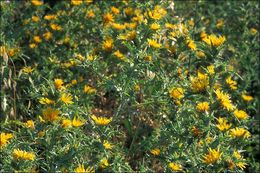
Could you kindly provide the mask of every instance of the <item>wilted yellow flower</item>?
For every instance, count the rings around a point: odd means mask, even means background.
[[[216,151],[216,149],[212,149],[210,147],[207,154],[202,157],[204,158],[203,161],[204,163],[209,164],[213,164],[217,162],[217,161],[221,159],[221,155],[223,154],[219,151],[219,147]]]
[[[157,42],[157,41],[152,39],[148,39],[148,45],[151,47],[156,48],[160,48],[161,46],[161,44]]]
[[[195,92],[197,92],[204,91],[209,84],[209,78],[207,74],[204,74],[200,72],[198,72],[197,77],[192,77],[190,78],[191,86],[192,90]]]
[[[103,169],[104,169],[109,166],[108,160],[106,159],[102,159],[100,163],[99,162],[99,167]]]
[[[209,103],[207,102],[201,102],[197,104],[197,110],[201,112],[205,112],[209,110]]]
[[[103,15],[103,20],[104,24],[108,24],[114,22],[114,17],[111,13],[107,13]]]
[[[105,51],[110,52],[113,48],[114,46],[112,38],[107,38],[103,41],[102,45],[102,49]]]
[[[47,98],[40,98],[39,102],[42,104],[49,104],[47,105],[51,104],[53,104],[56,103],[52,100]]]
[[[105,140],[103,143],[104,148],[110,150],[113,148],[113,145],[107,141]]]
[[[84,2],[81,0],[71,0],[71,4],[76,6],[82,4]]]
[[[177,88],[173,87],[169,92],[171,98],[176,99],[180,99],[184,97],[184,89],[182,88]]]
[[[61,89],[63,84],[64,83],[62,79],[55,79],[54,82],[56,90],[57,89]]]
[[[230,99],[230,96],[226,93],[223,92],[219,89],[218,88],[215,92],[216,95],[218,100],[219,100],[222,106],[229,111],[230,111],[234,109],[235,109],[235,107]]]
[[[112,118],[100,117],[98,117],[94,115],[93,115],[90,117],[94,120],[95,124],[100,125],[102,126],[107,125],[112,121]]]
[[[43,110],[43,119],[47,121],[54,121],[58,119],[60,117],[58,116],[60,113],[60,111],[55,109],[53,109],[49,107],[48,108]]]
[[[9,139],[13,138],[13,134],[9,133],[0,133],[0,149],[7,145],[7,144],[9,141]]]
[[[232,137],[239,138],[247,138],[251,136],[250,132],[244,128],[243,128],[235,127],[237,128],[230,129],[229,133]]]
[[[84,93],[91,94],[96,92],[96,89],[90,86],[86,85],[84,87]]]
[[[35,6],[39,6],[43,5],[43,1],[39,0],[31,0],[31,3]]]
[[[218,47],[218,46],[222,45],[225,41],[226,40],[225,36],[221,36],[217,37],[216,35],[212,34],[208,36],[207,36],[202,39],[204,42],[210,46]]]
[[[230,75],[227,79],[226,77],[226,82],[232,90],[236,90],[237,88],[237,82],[231,79],[231,77]]]
[[[254,99],[253,98],[253,97],[249,95],[243,94],[242,95],[243,100],[244,100],[248,102]]]
[[[14,149],[13,153],[13,157],[16,159],[27,160],[31,160],[31,161],[35,160],[35,154],[32,152],[28,152],[18,149]]]
[[[94,173],[95,171],[93,167],[89,167],[85,168],[83,164],[79,164],[77,168],[76,167],[74,171],[76,172],[74,173]]]
[[[43,40],[39,37],[41,36],[34,36],[33,38],[36,43],[41,43],[42,41]]]
[[[72,100],[73,98],[71,94],[63,93],[60,98],[61,101],[67,105],[69,104],[73,104],[74,102]]]
[[[34,121],[33,120],[29,120],[24,123],[25,127],[32,129],[35,129]]]
[[[231,124],[229,124],[226,118],[222,118],[220,117],[217,119],[218,123],[216,126],[220,131],[224,131],[229,129],[231,126]]]
[[[244,111],[242,110],[236,110],[235,109],[234,114],[239,120],[242,120],[248,118],[248,114]]]
[[[150,25],[150,29],[155,31],[159,29],[160,29],[160,25],[157,23],[153,23]]]
[[[154,156],[158,156],[160,153],[160,149],[159,148],[155,148],[150,151],[152,155],[153,154]]]
[[[179,163],[170,162],[168,165],[171,170],[174,171],[182,171],[182,165],[178,164]]]

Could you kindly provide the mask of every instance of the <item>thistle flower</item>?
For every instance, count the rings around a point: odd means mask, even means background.
[[[67,105],[69,104],[73,104],[74,102],[72,100],[73,98],[71,94],[63,93],[60,98],[61,101]]]
[[[112,118],[100,117],[98,117],[94,115],[93,115],[90,117],[94,120],[95,124],[102,126],[107,125],[112,121]]]
[[[10,139],[13,138],[13,134],[9,133],[0,133],[0,149],[7,145]]]
[[[230,96],[226,93],[223,92],[219,89],[218,88],[215,92],[216,95],[218,100],[219,100],[222,106],[229,111],[230,111],[236,108],[235,107],[234,104],[233,106],[231,99],[230,101]]]
[[[237,128],[230,129],[229,132],[230,135],[235,138],[249,138],[251,135],[249,131],[244,128],[243,128],[235,127]]]
[[[178,100],[184,97],[184,89],[182,88],[177,88],[173,87],[169,92],[171,98],[175,99],[179,99]]]
[[[245,111],[241,110],[235,110],[234,113],[235,117],[236,117],[240,120],[242,120],[248,118],[248,115]]]
[[[13,156],[15,159],[28,160],[32,161],[35,160],[35,154],[33,152],[29,152],[18,149],[14,149],[13,154]]]
[[[209,84],[209,78],[207,74],[204,74],[200,72],[198,72],[197,77],[192,77],[190,78],[191,86],[192,90],[195,92],[197,92],[204,91]]]
[[[212,149],[210,147],[207,154],[202,157],[204,158],[203,161],[204,163],[209,164],[213,164],[217,162],[217,161],[221,159],[221,155],[223,154],[219,151],[219,147],[216,151],[216,149]]]
[[[200,112],[205,112],[209,110],[209,103],[207,102],[201,102],[197,104],[197,110]]]
[[[218,123],[216,126],[220,131],[228,130],[231,126],[231,124],[229,124],[226,118],[222,118],[220,117],[217,119]]]

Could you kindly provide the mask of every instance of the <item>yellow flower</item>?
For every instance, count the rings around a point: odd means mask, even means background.
[[[172,162],[171,161],[168,165],[171,170],[174,171],[182,171],[182,166],[180,164]]]
[[[148,45],[151,47],[156,48],[160,48],[161,46],[161,44],[157,43],[157,41],[156,40],[148,39]]]
[[[71,127],[72,123],[71,120],[67,119],[63,119],[65,120],[62,120],[61,125],[64,129],[65,128]]]
[[[71,4],[76,6],[81,4],[83,1],[81,0],[71,0]]]
[[[155,31],[159,29],[160,29],[160,25],[157,23],[153,23],[150,25],[150,29]]]
[[[160,149],[159,148],[155,148],[150,151],[152,155],[153,154],[154,156],[158,156],[160,153]]]
[[[74,118],[72,121],[72,126],[77,127],[83,126],[85,123],[82,121],[78,119]]]
[[[94,115],[93,115],[90,117],[94,120],[95,124],[100,125],[102,126],[107,125],[112,121],[112,118],[100,117],[98,117]]]
[[[62,79],[55,79],[54,82],[56,90],[57,89],[61,89],[63,84],[64,83]]]
[[[111,12],[116,15],[120,13],[120,10],[117,8],[113,6],[111,8]]]
[[[34,36],[33,38],[36,43],[41,43],[42,41],[43,40],[39,37],[41,36]]]
[[[236,110],[235,109],[234,114],[239,120],[242,120],[248,118],[248,114],[244,111],[242,110]]]
[[[254,35],[258,32],[255,28],[251,28],[250,31],[251,34]]]
[[[26,66],[28,67],[23,67],[22,70],[24,73],[28,74],[33,72],[34,70],[34,68],[30,66]]]
[[[244,170],[245,169],[247,164],[244,162],[240,162],[236,163],[236,165],[239,169]]]
[[[103,143],[104,148],[110,150],[113,148],[113,145],[107,141],[105,140]]]
[[[155,20],[159,20],[164,17],[167,13],[167,11],[163,8],[158,5],[156,5],[153,11],[148,11],[148,16],[153,19]]]
[[[50,20],[58,18],[56,16],[56,15],[45,15],[44,18],[46,20]]]
[[[217,28],[221,28],[224,24],[224,20],[222,19],[218,19],[216,25]]]
[[[7,145],[7,144],[9,141],[9,139],[13,138],[13,134],[9,133],[0,133],[0,149]]]
[[[67,105],[69,104],[73,104],[74,102],[72,100],[73,98],[71,94],[63,93],[60,98],[61,101]]]
[[[48,108],[43,110],[43,119],[47,121],[54,121],[58,119],[60,117],[58,116],[60,113],[60,111],[55,109],[53,109],[49,107]]]
[[[107,38],[103,41],[102,45],[102,49],[105,51],[110,52],[113,48],[114,45],[113,42],[112,38]]]
[[[244,128],[243,128],[235,127],[237,128],[230,129],[230,131],[229,132],[232,137],[239,138],[243,138],[241,137],[246,138],[247,138],[251,136],[250,132]]]
[[[32,152],[28,152],[18,149],[14,149],[13,153],[13,157],[16,159],[29,160],[33,161],[34,159],[35,161],[35,154]]]
[[[32,16],[32,20],[33,22],[37,22],[41,19],[37,16]]]
[[[200,38],[202,39],[207,37],[207,33],[204,31],[203,30],[200,34]]]
[[[218,88],[215,92],[216,95],[218,100],[219,100],[222,106],[229,111],[236,109],[235,108],[234,104],[233,106],[231,99],[230,101],[230,96],[226,93],[223,92],[219,89]]]
[[[111,13],[107,13],[103,15],[103,20],[104,24],[108,24],[114,22],[114,17]]]
[[[94,18],[95,17],[95,13],[91,10],[87,12],[87,17],[90,18]]]
[[[198,72],[197,77],[192,77],[190,78],[191,86],[192,90],[195,92],[197,92],[204,91],[209,84],[209,78],[207,74],[205,74]]]
[[[47,105],[51,104],[53,104],[56,103],[52,100],[47,98],[40,98],[39,102],[42,104],[49,104]]]
[[[231,124],[229,124],[226,118],[222,118],[220,117],[217,119],[218,123],[216,126],[220,131],[224,131],[229,129],[231,126]]]
[[[197,110],[201,112],[205,112],[209,110],[209,103],[207,102],[201,102],[197,104]]]
[[[236,90],[237,88],[237,82],[231,79],[231,77],[230,75],[227,79],[226,77],[226,82],[232,90]]]
[[[59,25],[53,23],[51,24],[50,25],[51,29],[57,31],[61,31],[62,29],[63,28]]]
[[[197,48],[197,47],[193,40],[187,40],[187,46],[192,50],[196,50]]]
[[[95,172],[93,167],[88,167],[85,169],[83,164],[79,164],[77,168],[73,171],[75,171],[75,173],[94,173]]]
[[[211,66],[207,66],[207,69],[210,75],[211,75],[215,74],[214,65],[209,65]]]
[[[225,36],[221,36],[217,37],[216,35],[212,34],[210,35],[202,38],[204,39],[202,39],[207,45],[217,47],[221,45],[225,42],[226,39]]]
[[[203,161],[204,163],[209,164],[213,164],[217,162],[217,161],[221,159],[221,155],[223,154],[219,151],[219,147],[216,151],[216,149],[212,149],[210,147],[207,154],[202,157],[204,158]]]
[[[35,6],[39,6],[43,5],[43,1],[39,0],[31,0],[31,3]]]
[[[122,24],[116,23],[112,23],[112,27],[117,30],[122,30],[126,28],[126,26]]]
[[[252,101],[253,99],[253,97],[249,95],[243,94],[242,95],[243,100],[247,101],[248,102]]]
[[[104,169],[109,166],[108,160],[106,159],[102,159],[99,165],[100,168]]]
[[[91,94],[96,92],[96,89],[90,86],[86,85],[84,87],[84,93]]]
[[[177,88],[173,87],[169,92],[171,98],[176,99],[180,99],[184,97],[184,89],[182,88]]]
[[[24,122],[25,127],[32,129],[35,129],[34,121],[32,120],[28,120],[28,122],[27,120],[25,124]]]
[[[124,13],[128,16],[131,16],[133,12],[133,8],[129,7],[128,7],[124,9]]]
[[[118,50],[114,52],[113,55],[115,55],[118,59],[123,60],[125,60],[125,56]]]
[[[120,34],[118,38],[121,40],[126,40],[130,41],[135,39],[136,37],[136,31],[129,31],[131,32],[127,32],[126,34]]]
[[[47,41],[51,39],[52,37],[52,33],[51,32],[47,32],[43,34],[43,38]]]
[[[202,51],[196,51],[196,55],[200,58],[202,58],[206,57],[205,53]]]
[[[144,60],[148,61],[152,61],[152,56],[150,55],[147,56],[146,57],[145,55]]]
[[[32,44],[29,44],[29,46],[32,50],[33,49],[38,46],[34,43],[30,43]]]

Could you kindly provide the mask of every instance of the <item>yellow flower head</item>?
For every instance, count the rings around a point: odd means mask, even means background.
[[[34,70],[34,68],[30,66],[26,66],[28,67],[23,67],[22,70],[24,73],[28,74],[33,72]]]
[[[253,100],[253,97],[249,95],[243,94],[242,95],[243,100],[246,100],[244,101],[249,102]]]
[[[241,110],[235,110],[234,113],[235,117],[236,117],[240,120],[247,119],[248,117],[248,115],[245,111]]]
[[[113,148],[113,145],[107,141],[105,140],[103,143],[104,148],[110,150]]]
[[[195,44],[193,40],[187,40],[187,46],[192,50],[196,50],[197,49],[197,45]]]
[[[14,149],[13,154],[13,156],[15,159],[28,160],[32,161],[35,160],[35,154],[32,152],[28,152],[18,149]]]
[[[71,4],[76,6],[82,4],[84,2],[81,0],[71,0]]]
[[[177,88],[173,87],[169,92],[171,98],[176,99],[180,99],[184,97],[184,89],[182,88]]]
[[[82,121],[78,119],[74,118],[72,121],[72,126],[77,127],[83,126],[85,123]]]
[[[51,24],[50,25],[51,29],[57,31],[61,31],[62,29],[63,28],[59,25],[53,23]]]
[[[34,121],[33,120],[29,120],[24,123],[25,127],[32,129],[35,129]]]
[[[203,161],[204,163],[209,164],[213,164],[217,162],[217,161],[221,159],[221,157],[222,153],[218,150],[220,149],[215,150],[217,149],[213,149],[209,148],[209,150],[207,154],[202,157],[204,158]]]
[[[220,117],[217,119],[218,123],[216,126],[220,131],[224,131],[229,129],[231,126],[231,124],[229,124],[226,118],[222,118]]]
[[[93,167],[89,167],[85,168],[83,164],[79,164],[77,168],[76,167],[74,171],[76,172],[74,173],[94,173],[95,171]]]
[[[47,32],[43,34],[43,38],[47,41],[51,39],[52,37],[52,33],[51,32]]]
[[[235,127],[237,128],[230,129],[229,133],[232,137],[237,138],[247,138],[251,136],[250,132],[244,128],[243,128]]]
[[[182,171],[182,165],[178,164],[179,163],[170,162],[168,165],[171,170],[174,171]]]
[[[107,38],[103,41],[102,45],[102,49],[107,52],[110,52],[112,50],[114,46],[112,38]]]
[[[112,118],[100,117],[98,117],[94,115],[93,115],[90,117],[94,120],[95,124],[102,126],[107,125],[112,121]]]
[[[153,23],[150,25],[150,29],[155,31],[160,29],[160,25],[157,23]]]
[[[206,89],[209,84],[209,78],[207,74],[205,74],[198,72],[198,73],[197,77],[192,77],[190,78],[191,86],[191,87],[194,92],[198,92],[203,91]]]
[[[56,90],[57,89],[61,89],[63,84],[64,83],[62,79],[55,79],[54,82]]]
[[[33,39],[36,43],[41,43],[42,42],[42,38],[41,40],[40,36],[34,36]]]
[[[104,169],[109,166],[108,160],[106,159],[102,159],[99,165],[100,168],[103,169]]]
[[[47,104],[47,105],[56,103],[52,100],[47,98],[40,98],[39,102],[42,104]]]
[[[148,39],[148,45],[151,47],[156,48],[160,48],[161,46],[161,44],[157,42],[157,41],[152,39]]]
[[[123,60],[125,60],[125,58],[124,54],[123,54],[118,50],[114,52],[113,55],[115,55],[118,59]]]
[[[64,119],[63,121],[62,119],[61,125],[63,128],[67,128],[72,126],[72,123],[70,119]]]
[[[61,101],[67,105],[69,104],[73,104],[74,102],[72,100],[73,98],[71,94],[63,93],[60,98]]]
[[[215,73],[214,67],[215,69],[214,65],[211,65],[207,66],[207,69],[210,75],[216,74]]]
[[[91,94],[96,92],[96,89],[90,86],[86,85],[84,87],[84,93]]]
[[[47,121],[54,121],[58,119],[60,117],[58,116],[60,113],[60,111],[55,109],[53,109],[49,107],[48,108],[43,110],[43,119]]]
[[[114,17],[111,13],[107,13],[103,15],[103,20],[104,24],[108,24],[114,22]]]
[[[4,147],[6,144],[7,146],[7,144],[9,141],[9,139],[13,138],[13,134],[9,133],[0,133],[0,149]]]
[[[197,104],[197,110],[200,112],[205,112],[209,110],[209,103],[207,102],[201,102]]]
[[[124,30],[126,27],[126,25],[118,23],[112,23],[112,27],[117,30]]]
[[[230,75],[227,79],[226,77],[226,82],[232,90],[236,90],[237,88],[237,82],[231,79],[231,77]]]
[[[202,38],[202,39],[207,45],[211,46],[218,47],[224,43],[226,39],[225,36],[221,36],[217,37],[216,35],[212,34],[210,35]]]
[[[111,12],[116,15],[120,13],[120,10],[114,6],[111,7]]]
[[[196,55],[200,58],[202,58],[206,57],[205,53],[202,51],[196,51]]]
[[[152,155],[153,154],[155,156],[161,155],[160,154],[160,149],[159,148],[155,148],[150,151]]]
[[[222,106],[229,111],[236,109],[235,108],[234,104],[233,106],[231,99],[230,101],[230,96],[226,93],[223,92],[219,89],[218,88],[215,92],[216,95],[218,100],[219,100]]]
[[[31,0],[31,3],[35,6],[39,6],[43,5],[43,1],[39,0]]]

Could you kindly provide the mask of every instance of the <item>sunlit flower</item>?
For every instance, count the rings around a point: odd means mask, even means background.
[[[122,30],[126,28],[127,27],[123,24],[117,23],[112,23],[112,27],[117,30]]]
[[[67,128],[72,126],[72,123],[70,119],[64,119],[63,121],[62,119],[61,125],[63,128]]]
[[[72,100],[73,98],[71,94],[63,93],[60,98],[61,101],[67,105],[69,104],[73,104],[74,102]]]
[[[157,23],[153,23],[150,25],[150,29],[155,31],[159,29],[160,29],[160,25]]]
[[[33,49],[38,46],[34,43],[30,43],[32,44],[29,44],[29,46],[32,50]]]
[[[94,18],[95,16],[95,12],[94,14],[93,10],[91,10],[87,12],[87,17],[90,18]]]
[[[46,20],[52,20],[57,18],[56,15],[45,15],[44,18]]]
[[[41,19],[37,16],[32,16],[32,20],[33,22],[37,22]]]
[[[76,167],[74,171],[76,172],[74,173],[94,173],[95,172],[94,167],[89,167],[85,168],[83,164],[79,164],[77,168]]]
[[[102,159],[99,164],[99,167],[102,169],[104,169],[109,166],[109,163],[107,159]]]
[[[207,45],[217,47],[223,44],[225,41],[226,40],[225,36],[221,36],[217,37],[216,35],[212,34],[208,36],[207,36],[202,39]]]
[[[61,31],[62,29],[63,28],[59,25],[53,23],[51,24],[50,25],[51,29],[57,31]]]
[[[243,94],[242,95],[243,100],[247,101],[248,102],[252,101],[253,99],[253,97],[249,95]]]
[[[75,127],[80,127],[84,125],[85,123],[82,121],[78,119],[74,118],[73,118],[72,122],[72,126]]]
[[[47,104],[47,105],[56,103],[52,100],[47,98],[42,97],[44,98],[40,98],[39,102],[42,104]]]
[[[123,60],[125,60],[125,58],[124,54],[123,54],[118,50],[114,52],[113,55],[115,55],[118,59]]]
[[[210,75],[216,74],[215,73],[214,67],[215,69],[214,65],[211,65],[207,66],[207,69]]]
[[[197,110],[201,112],[205,112],[209,110],[209,103],[207,102],[201,102],[197,104]]]
[[[209,84],[209,78],[207,74],[204,74],[200,72],[198,72],[197,77],[192,77],[190,78],[191,86],[192,90],[195,92],[197,92],[204,91]]]
[[[128,7],[124,9],[124,13],[128,16],[131,16],[133,12],[133,8],[129,7]]]
[[[41,36],[34,36],[33,38],[36,43],[41,43],[42,41],[43,40],[39,37]]]
[[[196,50],[197,48],[197,47],[193,40],[187,40],[187,46],[192,50]]]
[[[242,110],[235,110],[234,113],[235,117],[239,119],[240,120],[247,119],[248,118],[248,114],[246,112]]]
[[[34,121],[33,120],[29,120],[25,122],[24,125],[26,127],[31,129],[35,129]]]
[[[224,23],[224,20],[222,19],[218,19],[216,25],[217,28],[219,28],[223,27]]]
[[[229,130],[229,134],[233,137],[238,138],[247,138],[251,136],[250,132],[244,128],[241,128],[237,127]]]
[[[157,42],[157,41],[152,39],[148,39],[148,45],[151,47],[156,48],[160,48],[161,46],[161,44]]]
[[[43,119],[47,121],[54,121],[58,119],[59,117],[60,111],[55,109],[53,109],[49,107],[48,108],[43,110]]]
[[[111,9],[112,13],[116,15],[120,13],[120,10],[114,6],[112,6]]]
[[[90,117],[94,120],[95,124],[100,125],[102,126],[107,125],[112,121],[112,118],[100,117],[98,117],[94,115],[93,115]]]
[[[200,58],[202,58],[206,57],[205,53],[202,51],[196,51],[196,55]]]
[[[13,153],[13,157],[16,159],[27,160],[31,160],[31,161],[35,160],[35,154],[33,152],[29,152],[18,149],[14,149]]]
[[[71,0],[71,4],[76,6],[82,4],[84,2],[81,0]]]
[[[221,157],[222,153],[219,151],[219,147],[216,151],[216,149],[212,149],[210,147],[207,154],[203,156],[203,162],[207,164],[213,164],[217,162],[217,161],[221,159]]]
[[[226,78],[226,82],[232,90],[236,90],[237,88],[237,82],[231,79],[231,76],[230,76]]]
[[[239,169],[244,170],[245,169],[247,164],[244,162],[240,162],[236,163],[236,165]]]
[[[235,109],[235,107],[230,99],[230,98],[229,94],[223,92],[219,89],[218,88],[215,92],[216,95],[218,100],[219,100],[222,106],[229,111],[230,111],[234,109]]]
[[[0,133],[0,149],[7,145],[10,139],[13,138],[13,134],[9,133]]]
[[[105,51],[110,52],[113,48],[114,46],[112,38],[107,38],[103,41],[102,45],[102,49]]]
[[[155,20],[159,20],[164,17],[167,13],[167,11],[163,8],[158,5],[156,5],[153,11],[148,11],[148,16],[153,19]]]
[[[43,1],[39,0],[31,0],[31,3],[35,6],[39,6],[43,5]]]
[[[63,84],[64,83],[62,79],[55,79],[54,82],[56,90],[57,89],[61,89]]]
[[[84,87],[84,93],[91,94],[95,93],[96,91],[96,89],[90,86],[86,85]]]
[[[161,155],[160,154],[160,149],[159,148],[155,148],[150,151],[152,155],[153,154],[155,156]]]
[[[103,20],[104,24],[108,24],[114,22],[114,17],[111,13],[107,13],[103,15]]]
[[[258,32],[255,28],[251,28],[250,31],[251,34],[254,35]]]
[[[169,92],[171,98],[176,99],[180,99],[184,97],[184,89],[182,88],[177,88],[173,87]]]
[[[113,148],[113,145],[107,141],[105,140],[103,143],[104,148],[110,150]]]
[[[229,124],[226,118],[222,118],[220,117],[217,119],[218,123],[216,126],[220,131],[224,131],[229,129],[231,126],[230,122]]]
[[[52,37],[52,33],[51,32],[47,32],[43,34],[43,38],[47,41],[51,39]]]
[[[28,74],[33,72],[34,70],[34,68],[30,66],[26,66],[28,67],[23,67],[22,70],[24,73]]]
[[[168,165],[171,170],[174,171],[182,171],[182,165],[178,164],[179,163],[170,162]]]

